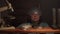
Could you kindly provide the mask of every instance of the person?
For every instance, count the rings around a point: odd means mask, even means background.
[[[31,28],[35,29],[42,28],[46,28],[50,26],[48,24],[44,22],[40,22],[41,15],[42,15],[40,10],[38,9],[34,9],[28,13],[31,18],[31,21],[27,23],[22,24],[17,27],[18,28],[25,30],[31,29]],[[41,34],[39,33],[27,33],[30,34]],[[45,33],[48,34],[55,34],[53,33]]]

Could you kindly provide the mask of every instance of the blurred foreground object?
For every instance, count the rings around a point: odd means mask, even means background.
[[[0,30],[4,30],[11,29],[15,29],[15,27],[7,25],[6,25],[4,20],[0,18]],[[8,26],[10,27],[7,27]]]
[[[6,0],[6,3],[9,5],[1,7],[0,8],[0,12],[2,12],[6,10],[11,9],[11,11],[14,11],[12,7],[11,3],[10,3]]]
[[[10,27],[4,27],[0,28],[0,30],[6,30],[10,29],[14,29],[16,28],[12,26]]]
[[[5,23],[5,21],[4,20],[0,18],[0,27],[4,27]]]
[[[5,7],[0,7],[0,12],[3,12],[8,9],[8,6],[3,6]]]
[[[7,27],[11,27],[14,19],[15,19],[15,16],[13,16],[14,14],[13,10],[14,11],[12,7],[12,4],[8,1],[10,0],[1,0],[0,3],[1,1],[0,8],[0,19],[1,17],[3,21],[4,19],[4,26],[3,23],[1,21],[1,27]],[[2,6],[2,4],[3,4],[3,5]],[[5,4],[7,5],[4,5]],[[3,26],[2,26],[2,25],[3,25]]]

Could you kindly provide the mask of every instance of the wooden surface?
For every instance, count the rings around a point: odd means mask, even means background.
[[[0,32],[20,32],[24,33],[35,32],[45,33],[49,32],[60,33],[60,30],[56,29],[57,30],[51,29],[31,29],[27,30],[15,29],[10,29],[6,30],[0,30]]]

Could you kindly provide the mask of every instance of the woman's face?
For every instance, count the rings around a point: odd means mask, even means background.
[[[41,16],[37,13],[38,14],[33,13],[31,16],[31,20],[34,21],[39,21],[40,17]]]

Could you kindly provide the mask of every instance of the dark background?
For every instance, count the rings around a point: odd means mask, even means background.
[[[10,14],[16,17],[16,19],[14,20],[10,20],[10,22],[17,26],[18,25],[27,21],[27,13],[31,8],[36,7],[40,7],[40,8],[42,11],[42,21],[45,22],[46,22],[51,25],[53,24],[52,21],[53,23],[53,19],[52,8],[56,8],[56,9],[60,8],[59,1],[60,0],[9,0],[9,3],[10,1],[14,9],[14,13],[12,13]]]

